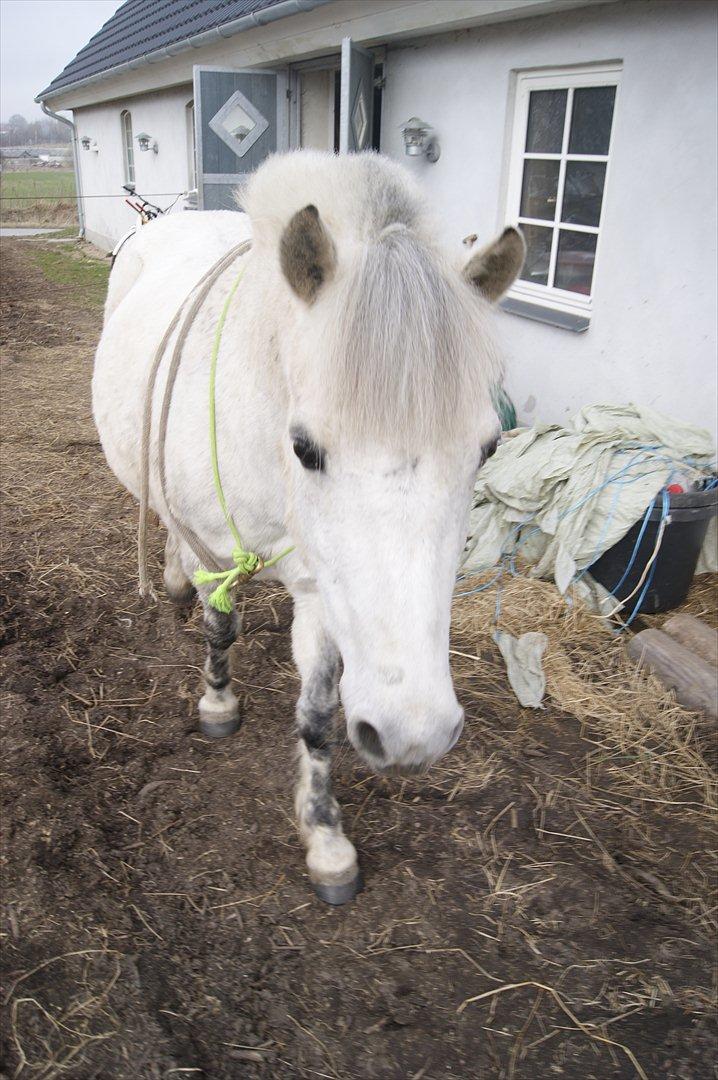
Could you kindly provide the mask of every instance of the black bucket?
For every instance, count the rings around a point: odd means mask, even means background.
[[[636,613],[653,614],[675,608],[685,600],[691,584],[710,520],[718,511],[718,487],[707,490],[696,490],[685,493],[670,494],[669,517],[655,563],[651,583]],[[625,600],[636,587],[654,551],[663,511],[663,499],[660,493],[654,503],[631,569],[626,573],[643,524],[645,514],[623,537],[588,568],[591,575],[619,600]],[[625,615],[631,614],[644,586],[642,585],[628,603]]]

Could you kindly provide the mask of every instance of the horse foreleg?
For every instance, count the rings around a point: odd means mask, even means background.
[[[233,734],[239,727],[240,723],[238,702],[230,687],[230,650],[238,635],[240,628],[239,617],[234,609],[228,614],[220,612],[209,605],[205,596],[202,596],[204,613],[203,628],[207,649],[207,657],[204,669],[205,691],[199,702],[200,729],[207,737],[220,738]]]
[[[338,703],[339,653],[324,631],[316,599],[304,597],[296,600],[292,634],[293,654],[303,682],[296,712],[299,740],[299,779],[296,792],[295,807],[300,835],[307,849],[307,865],[313,888],[320,898],[331,904],[342,904],[354,898],[361,886],[355,848],[344,835],[339,806],[333,795],[331,780],[331,754],[334,719]]]

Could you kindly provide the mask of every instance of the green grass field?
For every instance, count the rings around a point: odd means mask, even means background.
[[[3,171],[0,175],[0,221],[39,224],[71,224],[76,220],[75,189],[74,172],[67,169],[37,169],[21,171]]]
[[[53,247],[39,245],[31,248],[27,245],[31,258],[50,282],[69,286],[82,302],[94,306],[100,306],[104,303],[110,267],[109,260],[103,261],[95,257],[89,257],[82,252],[60,245]]]

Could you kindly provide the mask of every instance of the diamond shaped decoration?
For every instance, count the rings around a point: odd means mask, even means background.
[[[360,150],[365,146],[369,126],[368,121],[368,111],[365,103],[363,87],[360,82],[358,89],[354,105],[351,116],[352,127],[357,149]]]
[[[209,121],[209,128],[239,157],[243,157],[269,127],[269,122],[238,89]]]

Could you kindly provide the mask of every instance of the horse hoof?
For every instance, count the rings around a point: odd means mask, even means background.
[[[312,888],[319,899],[333,906],[340,906],[354,900],[363,887],[363,879],[360,872],[351,881],[339,884],[324,884],[312,881]]]
[[[236,702],[234,708],[222,711],[203,708],[200,702],[199,713],[199,729],[205,736],[216,739],[225,738],[235,733],[240,726],[239,706]]]
[[[205,718],[200,715],[199,728],[201,733],[210,738],[219,739],[227,737],[234,734],[240,728],[240,722],[239,717],[230,717],[223,720],[215,718]]]

